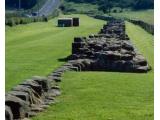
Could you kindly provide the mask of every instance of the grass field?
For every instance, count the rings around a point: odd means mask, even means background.
[[[33,119],[34,120],[43,120],[47,118],[47,120],[107,120],[153,120],[154,113],[153,112],[153,91],[154,93],[153,84],[153,71],[146,74],[127,73],[105,72],[70,72],[66,73],[63,77],[63,81],[61,84],[62,91],[62,95],[58,99],[59,102],[57,104],[53,105],[46,111]],[[154,56],[153,45],[153,36],[149,34],[139,27],[127,22],[127,32],[128,34],[139,51],[141,53],[147,58],[153,69],[153,61]]]
[[[113,13],[110,15],[114,15],[112,16],[123,18],[121,17],[125,18],[123,17],[133,19],[140,20],[144,21],[150,24],[154,24],[154,10],[147,10],[143,11],[128,11],[120,13]]]
[[[63,58],[71,54],[71,43],[74,37],[77,36],[86,36],[89,34],[93,33],[97,33],[105,22],[100,20],[98,20],[88,17],[84,15],[77,15],[80,17],[81,23],[80,27],[64,28],[60,28],[56,27],[57,21],[57,19],[52,20],[47,23],[33,23],[26,25],[21,25],[13,27],[6,27],[6,90],[9,90],[14,86],[21,82],[25,79],[29,78],[34,75],[46,75],[50,73],[51,71],[55,69],[63,63],[58,61],[59,58]]]
[[[63,76],[63,80],[60,86],[62,90],[62,95],[57,99],[58,103],[49,107],[49,109],[40,114],[32,120],[102,120],[153,120],[153,75],[154,77],[153,70],[146,74],[127,73],[109,72],[68,72]],[[26,25],[18,26],[12,28],[6,27],[6,90],[8,90],[13,86],[17,84],[26,78],[28,78],[34,75],[46,75],[59,66],[64,63],[58,61],[58,58],[63,58],[70,54],[71,50],[71,43],[74,36],[85,36],[91,33],[96,33],[102,26],[106,22],[102,21],[93,19],[88,17],[84,15],[79,15],[81,19],[81,24],[80,28],[59,28],[55,27],[56,23],[56,19],[48,22],[50,23],[35,23]],[[154,53],[153,48],[153,36],[144,31],[143,29],[130,23],[126,22],[127,29],[127,33],[130,37],[133,43],[137,48],[139,52],[143,54],[147,59],[149,63],[153,69],[154,62],[153,58]]]

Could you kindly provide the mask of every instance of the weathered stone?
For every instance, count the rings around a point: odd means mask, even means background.
[[[100,30],[99,34],[95,35],[93,34],[84,40],[80,38],[75,38],[74,42],[72,45],[72,54],[69,60],[69,62],[73,60],[74,60],[74,63],[72,63],[74,67],[78,67],[78,70],[93,70],[116,71],[135,72],[137,69],[137,72],[141,71],[141,69],[148,71],[149,69],[149,66],[146,60],[139,57],[134,49],[134,48],[129,39],[128,35],[126,35],[125,30],[125,25],[124,21],[119,21],[115,20],[117,21],[111,21],[107,23],[109,24],[102,26],[104,27]],[[84,59],[88,59],[92,61],[91,63],[87,64],[87,65],[82,62]],[[77,61],[81,60],[81,63]],[[148,69],[144,69],[144,67],[148,68]],[[137,68],[141,68],[140,70]]]
[[[141,66],[137,68],[136,67],[136,72],[139,71],[137,72],[143,73],[148,71],[148,66]]]
[[[61,82],[61,77],[52,76],[48,76],[48,78],[55,81],[56,82]]]
[[[37,82],[42,88],[44,91],[45,92],[46,92],[50,89],[49,86],[49,82],[47,78],[47,77],[34,76],[33,78],[32,76],[32,80]]]
[[[75,37],[74,40],[74,42],[85,42],[83,41],[87,38],[83,37]]]
[[[123,60],[128,61],[129,60],[133,60],[133,57],[135,56],[128,54],[122,54],[120,59]]]
[[[39,100],[38,100],[40,96],[38,95],[37,94],[30,86],[20,85],[19,85],[15,87],[11,90],[18,91],[27,92],[29,95],[29,100],[30,104],[39,104]]]
[[[61,77],[62,75],[63,74],[55,73],[51,73],[50,76]]]
[[[31,107],[31,111],[36,112],[41,112],[45,110],[39,106],[36,107],[32,108]]]
[[[30,99],[29,93],[21,91],[11,91],[7,94],[10,94],[19,98],[24,101],[28,102],[29,105]]]
[[[25,119],[21,119],[24,120],[32,120],[28,118],[23,118]]]
[[[40,96],[42,96],[43,91],[42,90],[42,86],[40,85],[36,82],[32,80],[26,80],[26,81],[20,84],[21,85],[29,86]]]
[[[31,111],[27,113],[28,115],[28,117],[33,117],[37,115],[37,113],[32,111]]]
[[[10,107],[11,110],[13,114],[13,119],[21,119],[25,118],[26,114],[29,110],[29,107],[27,106],[29,106],[26,102],[15,96],[8,94],[5,96],[5,105]]]
[[[13,120],[13,115],[10,107],[9,106],[5,106],[5,120]]]
[[[134,47],[132,45],[128,44],[125,42],[124,44],[123,42],[122,48],[128,50],[129,51],[133,51],[134,49]]]
[[[74,66],[70,68],[71,70],[75,71],[79,71],[79,68],[75,66]]]
[[[75,54],[72,54],[69,58],[69,60],[75,60],[79,58],[79,55]]]

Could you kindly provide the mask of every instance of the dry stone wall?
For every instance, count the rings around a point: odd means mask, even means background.
[[[125,25],[124,21],[120,20],[112,20],[107,24],[103,26],[103,27],[97,35],[90,35],[88,38],[84,37],[78,37],[74,38],[74,42],[72,45],[72,55],[68,58],[69,62],[71,60],[76,62],[77,61],[81,61],[83,65],[83,63],[87,64],[87,67],[83,69],[85,70],[94,71],[111,71],[132,72],[146,72],[150,70],[151,68],[146,60],[142,55],[138,53],[132,44],[129,37],[126,34],[125,29]]]
[[[127,19],[128,21],[136,25],[138,25],[144,29],[151,34],[154,35],[154,25],[149,24],[143,21],[139,20]]]
[[[73,64],[71,63],[73,62],[68,62],[50,74],[46,77],[35,76],[30,79],[29,79],[13,88],[12,89],[12,90],[6,93],[5,98],[5,114],[6,120],[24,120],[27,118],[33,117],[33,116],[37,115],[38,112],[41,112],[48,108],[50,104],[52,104],[56,102],[55,98],[61,94],[60,89],[58,85],[61,80],[62,75],[67,71],[78,71],[80,70],[78,66]]]
[[[105,25],[103,27],[97,35],[90,35],[88,38],[84,37],[76,37],[72,46],[72,55],[68,57],[67,63],[63,65],[45,77],[35,76],[30,79],[25,80],[24,82],[12,88],[12,90],[6,93],[5,98],[5,114],[6,120],[25,120],[36,115],[40,112],[44,111],[49,105],[56,102],[55,98],[62,93],[61,92],[59,86],[59,82],[61,82],[61,78],[63,74],[67,71],[112,71],[135,72],[146,72],[151,69],[144,57],[136,51],[125,32],[125,25],[123,21],[112,21]]]

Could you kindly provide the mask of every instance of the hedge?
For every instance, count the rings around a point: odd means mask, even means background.
[[[47,16],[35,17],[30,18],[24,17],[8,17],[10,18],[6,17],[5,21],[5,25],[12,26],[10,27],[21,24],[26,24],[34,22],[48,22],[48,20],[58,16],[59,14],[59,10],[56,10],[52,15],[45,17]]]

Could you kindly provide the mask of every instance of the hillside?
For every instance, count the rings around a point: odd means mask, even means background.
[[[154,1],[152,0],[135,0],[137,1],[133,0],[111,0],[113,1],[107,0],[63,0],[61,1],[69,2],[80,3],[93,4],[98,6],[99,10],[106,11],[108,8],[119,7],[123,9],[124,8],[130,8],[138,10],[139,9],[153,9],[154,7]],[[22,0],[24,1],[18,0],[7,0],[5,1],[6,5],[7,10],[8,9],[10,8],[15,9],[20,9],[18,8],[25,9],[30,9],[36,6],[40,5],[40,6],[44,4],[45,2],[45,0]]]
[[[105,10],[115,7],[121,7],[122,9],[125,8],[130,8],[138,10],[139,9],[153,9],[154,5],[154,1],[152,0],[65,0],[68,2],[82,3],[86,3],[97,4],[99,6],[99,10],[107,11]]]
[[[149,10],[133,11],[126,11],[122,13],[111,13],[112,16],[120,18],[126,18],[130,19],[141,20],[147,23],[154,25],[154,10],[153,9],[149,9]]]
[[[116,17],[122,18],[126,17],[127,18],[137,19],[142,20],[148,23],[153,24],[154,19],[153,1],[147,0],[148,1],[141,0],[141,3],[137,1],[139,1],[140,0],[133,1],[135,0],[128,0],[130,1],[125,0],[121,1],[113,0],[109,5],[107,1],[102,0],[96,1],[98,0],[89,1],[91,0],[62,0],[62,5],[61,3],[60,9],[66,14],[71,13],[75,13],[92,14],[102,15],[106,14],[110,14]],[[149,6],[147,7],[146,8],[147,4]],[[143,4],[145,4],[145,7]],[[137,7],[138,6],[140,7]]]

